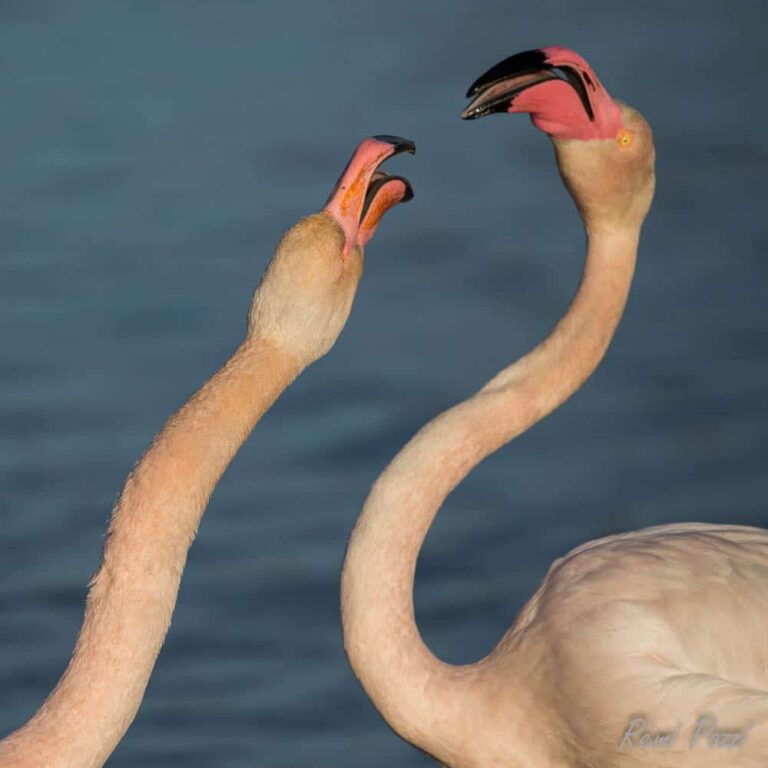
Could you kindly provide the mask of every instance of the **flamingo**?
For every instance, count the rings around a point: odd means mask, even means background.
[[[101,564],[91,580],[83,622],[69,665],[53,691],[27,723],[0,742],[0,765],[4,768],[95,768],[104,764],[134,719],[170,623],[187,554],[212,491],[242,443],[279,395],[306,367],[329,351],[346,323],[363,267],[363,250],[387,209],[413,196],[408,180],[377,170],[381,162],[395,154],[416,149],[411,141],[389,136],[378,136],[361,142],[322,211],[300,220],[281,240],[252,301],[245,338],[225,365],[167,422],[128,477],[109,524]]]
[[[654,192],[654,146],[650,127],[636,109],[611,98],[586,60],[567,48],[550,46],[513,55],[490,69],[471,86],[464,120],[502,112],[525,113],[552,141],[560,173],[584,223],[588,245],[582,280],[570,307],[544,342],[492,378],[477,393],[433,419],[410,440],[373,485],[350,538],[342,573],[341,606],[345,649],[354,672],[381,715],[396,733],[446,766],[457,768],[567,768],[768,766],[768,531],[733,525],[686,524],[659,526],[584,543],[552,564],[541,585],[488,656],[475,663],[455,666],[436,659],[421,638],[414,618],[413,589],[416,561],[427,532],[447,495],[484,458],[552,412],[582,385],[602,359],[622,314],[633,273],[642,225]]]

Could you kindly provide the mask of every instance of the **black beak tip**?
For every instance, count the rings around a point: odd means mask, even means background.
[[[391,144],[394,149],[394,154],[397,154],[407,152],[411,154],[415,154],[416,148],[415,143],[408,139],[392,135],[377,135],[373,137],[377,140]]]
[[[471,98],[487,87],[503,79],[546,67],[546,54],[540,49],[532,49],[509,56],[487,70],[484,74],[477,78],[467,91],[466,97]]]
[[[480,105],[474,107],[471,105],[460,113],[461,120],[476,120],[492,114],[507,113],[512,102],[512,98],[508,98],[495,103]]]
[[[400,203],[406,203],[412,200],[414,196],[413,188],[410,183],[405,178],[400,179],[404,182],[405,186],[405,191],[403,196]]]

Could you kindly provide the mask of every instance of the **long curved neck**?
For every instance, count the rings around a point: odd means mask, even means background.
[[[396,457],[374,485],[350,539],[342,577],[342,613],[346,651],[357,676],[382,715],[401,736],[448,764],[462,740],[478,665],[455,667],[437,660],[422,641],[414,619],[413,590],[416,561],[428,529],[445,498],[482,459],[547,415],[575,392],[601,361],[622,314],[633,274],[640,229],[629,231],[602,231],[589,234],[587,258],[582,281],[570,308],[543,343],[500,373],[472,397],[438,416],[421,430]]]
[[[262,415],[300,371],[299,361],[268,343],[249,337],[228,361],[166,424],[129,476],[112,517],[100,567],[91,582],[83,624],[68,669],[36,714],[24,726],[0,742],[0,766],[18,768],[96,768],[106,761],[135,716],[170,623],[188,550],[214,487],[239,448]]]

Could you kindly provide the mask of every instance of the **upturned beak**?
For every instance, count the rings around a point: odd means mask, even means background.
[[[584,139],[613,137],[621,126],[619,107],[610,97],[589,65],[580,55],[564,47],[549,47],[527,51],[510,56],[492,67],[475,81],[466,94],[472,101],[461,113],[462,119],[469,120],[500,112],[529,112],[535,125],[555,138],[579,138]]]
[[[364,246],[372,237],[383,214],[396,204],[409,201],[413,196],[412,187],[405,177],[392,175],[379,170],[379,166],[390,157],[404,152],[415,153],[415,145],[412,141],[394,136],[380,135],[366,139],[360,143],[344,171],[337,182],[324,208],[341,225],[347,240],[347,248],[357,245]]]

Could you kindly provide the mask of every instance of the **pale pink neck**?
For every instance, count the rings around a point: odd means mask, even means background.
[[[569,309],[546,340],[534,350],[498,374],[475,395],[433,419],[406,445],[373,486],[350,540],[342,580],[342,611],[346,649],[352,666],[375,705],[397,733],[444,762],[452,763],[454,745],[459,742],[466,723],[473,678],[478,674],[478,665],[455,667],[437,660],[421,640],[414,618],[413,590],[416,561],[426,534],[443,501],[461,480],[485,457],[554,410],[579,388],[601,360],[623,312],[634,269],[639,231],[592,233],[581,285]]]
[[[214,487],[256,422],[300,371],[298,361],[266,342],[248,338],[224,366],[166,424],[128,478],[110,524],[102,562],[91,583],[84,620],[70,664],[53,692],[27,724],[0,742],[0,766],[20,768],[93,768],[103,765],[134,718],[170,622],[187,553]]]

